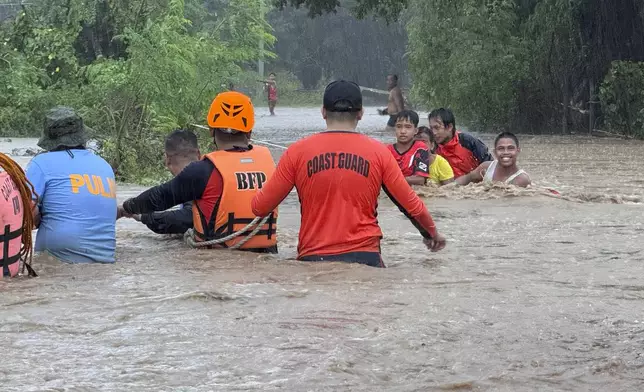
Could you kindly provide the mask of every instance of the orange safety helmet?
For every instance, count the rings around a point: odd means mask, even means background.
[[[227,129],[231,131],[237,131],[247,133],[252,131],[255,122],[254,115],[254,107],[249,97],[241,93],[234,91],[227,91],[217,95],[211,105],[207,117],[207,122],[210,128]]]

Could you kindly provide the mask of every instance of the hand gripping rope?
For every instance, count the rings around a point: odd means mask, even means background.
[[[241,241],[230,247],[227,249],[238,249],[258,233],[263,225],[267,222],[270,217],[270,214],[262,218],[260,217],[255,217],[252,222],[247,225],[243,228],[225,237],[208,241],[197,242],[194,238],[194,229],[188,229],[184,235],[185,242],[192,248],[197,248],[220,244],[233,239],[248,231],[251,227],[255,226],[255,228],[249,233]]]

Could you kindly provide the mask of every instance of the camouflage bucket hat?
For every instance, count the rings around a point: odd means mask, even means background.
[[[53,150],[59,147],[69,147],[84,146],[89,138],[89,134],[94,131],[90,128],[85,126],[81,117],[75,113],[73,109],[67,107],[59,106],[49,110],[45,117],[43,134],[37,145],[47,151]]]

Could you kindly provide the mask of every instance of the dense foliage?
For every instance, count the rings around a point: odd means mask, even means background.
[[[459,119],[480,130],[507,128],[520,132],[544,132],[555,133],[588,132],[597,128],[644,138],[641,117],[643,107],[635,92],[644,90],[644,80],[638,70],[644,60],[644,3],[640,0],[464,0],[358,0],[343,2],[336,0],[273,0],[274,4],[281,7],[288,5],[307,8],[309,16],[314,17],[330,12],[342,12],[340,5],[346,5],[359,18],[372,14],[389,22],[396,19],[407,24],[409,65],[414,83],[415,100],[425,103],[428,107],[449,106],[455,110]],[[624,88],[629,89],[623,94],[616,93]]]
[[[614,62],[600,89],[600,98],[604,115],[604,123],[611,131],[620,132],[628,136],[644,138],[644,62]]]
[[[361,19],[370,14],[374,14],[379,16],[389,22],[397,19],[402,10],[406,8],[408,4],[409,0],[354,0],[350,1],[332,0],[271,0],[274,5],[281,9],[289,5],[297,8],[302,7],[307,8],[309,17],[316,17],[328,13],[335,13],[343,5],[347,6],[352,12],[357,17]]]
[[[258,45],[260,38],[270,44],[274,39],[260,12],[260,0],[210,0],[205,3],[179,0],[131,1],[110,0],[76,1],[44,0],[24,9],[13,22],[2,27],[0,41],[0,130],[3,134],[20,135],[35,135],[41,132],[44,111],[57,104],[69,105],[78,110],[96,133],[102,153],[113,166],[121,180],[145,181],[157,175],[161,169],[162,139],[169,130],[195,122],[202,123],[209,103],[227,81],[243,73],[243,65],[260,57]]]
[[[523,132],[588,132],[597,126],[606,127],[615,132],[644,137],[644,129],[625,119],[617,120],[611,105],[625,107],[624,96],[603,94],[601,106],[596,102],[602,80],[606,91],[623,88],[609,85],[616,83],[629,86],[631,91],[644,89],[644,79],[631,72],[626,82],[618,79],[627,71],[622,67],[615,73],[607,73],[613,61],[626,60],[644,61],[644,3],[633,0],[619,0],[613,3],[619,12],[597,0],[466,0],[458,2],[443,0],[413,0],[409,12],[410,66],[414,75],[416,95],[430,106],[449,105],[472,125],[484,129],[508,128]],[[632,116],[636,116],[644,107],[631,102],[628,106]],[[611,104],[603,99],[614,99]]]

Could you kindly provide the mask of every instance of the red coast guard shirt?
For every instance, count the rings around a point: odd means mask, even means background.
[[[301,204],[301,226],[299,234],[298,257],[311,256],[335,255],[353,252],[380,252],[380,240],[383,235],[376,219],[378,198],[381,188],[411,221],[425,238],[431,238],[437,234],[432,218],[424,204],[407,183],[396,161],[385,145],[376,140],[355,132],[328,131],[310,136],[291,145],[282,156],[272,177],[252,200],[252,211],[258,216],[265,216],[283,200],[295,185]]]
[[[407,151],[399,152],[396,148],[395,144],[388,145],[389,150],[397,162],[404,177],[417,176],[428,178],[429,176],[429,152],[425,143],[421,141],[415,141]]]

